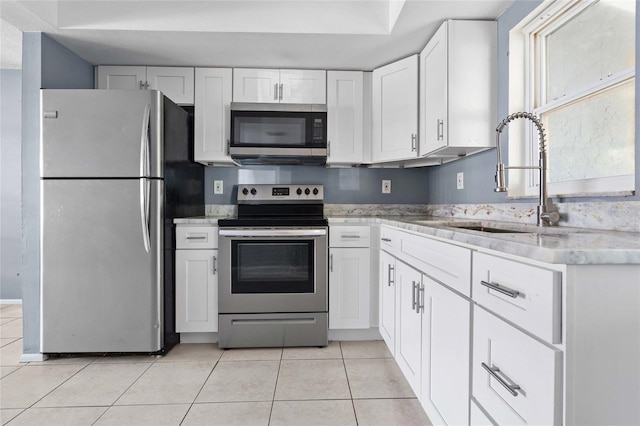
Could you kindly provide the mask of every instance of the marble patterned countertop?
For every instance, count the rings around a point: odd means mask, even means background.
[[[329,225],[384,224],[462,244],[501,252],[542,262],[557,264],[640,264],[640,233],[596,230],[581,228],[560,227],[540,228],[534,225],[506,222],[469,219],[457,219],[435,216],[404,215],[402,216],[329,216]],[[202,216],[204,217],[181,218],[173,220],[177,224],[215,224],[224,216]],[[496,228],[515,232],[494,233],[459,228],[459,226],[481,226],[487,228]]]

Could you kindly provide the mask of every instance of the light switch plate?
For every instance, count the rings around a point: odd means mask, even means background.
[[[214,194],[223,194],[223,181],[221,180],[214,180]]]
[[[459,190],[464,189],[464,181],[463,172],[459,172],[458,174],[457,172],[457,189]]]
[[[382,193],[385,194],[390,194],[391,192],[391,180],[382,180]]]

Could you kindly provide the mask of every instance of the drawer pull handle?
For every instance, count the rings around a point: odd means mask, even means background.
[[[497,372],[500,372],[500,369],[497,367],[490,367],[483,362],[481,365],[489,374],[492,377],[496,380],[514,396],[518,396],[517,390],[521,389],[519,385],[512,385],[506,382],[504,379],[497,375]]]
[[[381,238],[382,241],[387,242],[391,242],[392,240],[388,238]]]
[[[392,272],[394,269],[394,267],[393,266],[389,264],[388,267],[388,286],[391,286],[393,282],[392,277],[391,279]]]
[[[341,238],[346,239],[359,239],[360,237],[360,235],[341,235]]]
[[[498,284],[496,283],[491,283],[481,280],[480,283],[485,286],[513,298],[517,298],[520,294],[520,292]]]
[[[186,239],[189,240],[205,240],[208,238],[205,236],[187,236]]]

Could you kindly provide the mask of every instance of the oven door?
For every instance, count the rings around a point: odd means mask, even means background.
[[[219,312],[221,313],[326,312],[328,307],[327,286],[327,228],[299,229],[225,229],[219,231],[220,278],[219,285]]]

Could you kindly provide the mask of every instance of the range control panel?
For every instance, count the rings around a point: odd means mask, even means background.
[[[278,185],[254,184],[252,185],[238,185],[237,199],[238,203],[259,201],[266,203],[276,203],[280,202],[293,203],[300,201],[308,201],[323,202],[323,185],[307,184],[300,185],[292,184]]]

